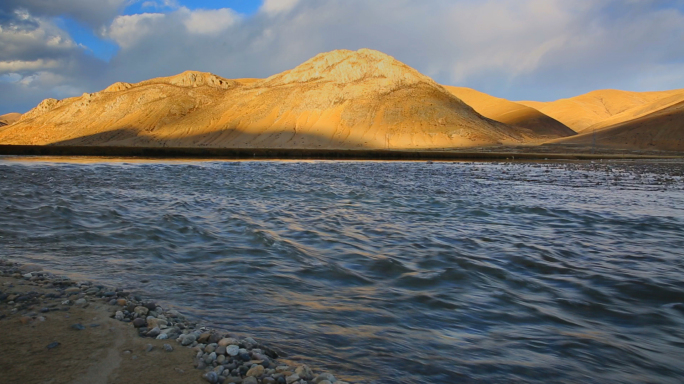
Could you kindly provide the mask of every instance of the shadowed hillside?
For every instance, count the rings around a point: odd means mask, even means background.
[[[595,133],[588,130],[577,136],[553,141],[562,144],[573,144],[592,145],[595,139],[597,146],[632,149],[654,149],[674,151],[684,151],[684,101],[675,104],[639,118],[599,129]]]
[[[469,88],[448,86],[444,86],[447,90],[472,107],[479,113],[488,118],[508,125],[522,127],[530,130],[541,137],[548,139],[562,137],[573,136],[575,132],[563,124],[531,107],[492,96]]]
[[[599,90],[571,98],[548,102],[522,101],[518,103],[534,108],[547,115],[561,122],[575,131],[580,132],[593,126],[599,125],[604,127],[626,121],[655,111],[658,109],[651,109],[640,114],[634,111],[645,108],[649,105],[655,106],[662,100],[671,98],[684,97],[684,90],[677,90],[657,92],[632,92],[616,90]]]

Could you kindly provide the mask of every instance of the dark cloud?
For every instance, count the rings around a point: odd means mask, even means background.
[[[39,17],[46,16],[50,17],[59,16],[65,16],[70,17],[86,24],[94,28],[102,25],[110,21],[122,11],[128,1],[126,0],[3,0],[0,3],[0,12],[7,14],[11,14],[15,11],[20,10],[26,10],[32,15]]]

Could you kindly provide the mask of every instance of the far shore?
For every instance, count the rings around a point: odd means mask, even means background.
[[[326,149],[246,148],[169,147],[129,147],[107,146],[46,146],[0,145],[0,155],[19,156],[68,156],[113,157],[179,158],[232,159],[255,159],[344,160],[433,160],[437,161],[460,160],[589,160],[612,159],[638,160],[653,159],[684,159],[684,153],[652,150],[626,149],[549,144],[535,146],[499,147],[489,147],[441,150],[391,150],[369,149]]]

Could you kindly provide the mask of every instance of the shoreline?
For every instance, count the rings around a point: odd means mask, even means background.
[[[114,157],[173,158],[236,159],[290,160],[433,160],[438,161],[461,160],[590,160],[612,159],[635,160],[664,159],[684,159],[684,153],[640,150],[624,150],[602,147],[597,147],[598,152],[592,154],[592,147],[574,146],[543,145],[531,147],[491,147],[462,150],[381,150],[363,149],[359,150],[251,148],[147,147],[79,146],[60,146],[0,145],[0,155],[19,156],[69,156]]]
[[[0,353],[1,383],[21,382],[50,383],[72,382],[105,383],[127,383],[133,378],[141,380],[136,370],[141,365],[147,366],[146,374],[155,379],[143,382],[237,384],[349,384],[330,373],[314,371],[304,364],[296,364],[286,359],[287,354],[277,348],[264,345],[250,337],[241,337],[222,331],[201,326],[173,309],[166,309],[136,294],[90,281],[77,281],[43,271],[41,266],[33,264],[22,265],[0,258],[0,324],[8,335],[19,334],[21,343],[13,350],[12,344]],[[48,362],[54,365],[73,368],[65,370],[54,368],[34,371],[31,367]],[[160,359],[167,361],[163,368],[158,365]]]

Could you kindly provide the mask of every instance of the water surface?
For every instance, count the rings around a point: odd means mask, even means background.
[[[681,383],[684,378],[684,163],[678,162],[473,163],[375,162],[309,162],[137,161],[127,160],[49,161],[6,158],[0,161],[0,255],[22,262],[38,262],[56,271],[138,290],[227,331],[253,336],[290,352],[290,358],[341,374],[351,381],[370,383],[528,382]]]

